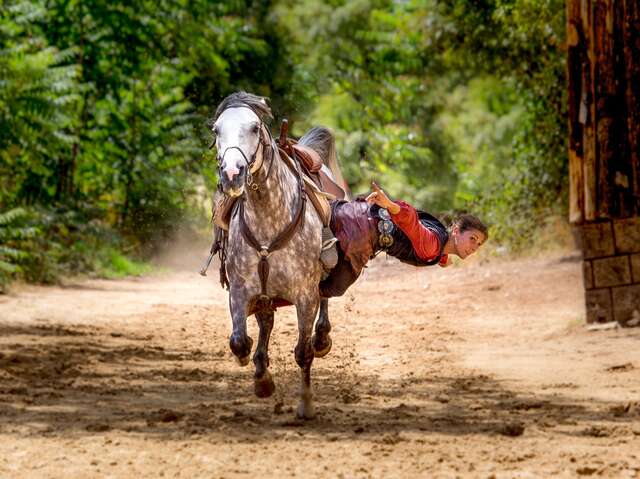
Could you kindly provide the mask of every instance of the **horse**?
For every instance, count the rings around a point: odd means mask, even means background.
[[[297,413],[298,418],[309,419],[315,416],[311,384],[311,367],[314,357],[324,357],[331,348],[328,301],[320,298],[318,285],[323,271],[320,261],[323,223],[313,207],[306,207],[307,199],[299,165],[282,158],[265,122],[273,117],[265,98],[239,91],[227,97],[217,107],[212,128],[217,155],[219,186],[224,194],[237,200],[230,218],[224,264],[228,281],[230,314],[232,321],[232,331],[229,341],[230,348],[241,366],[248,365],[253,341],[247,334],[247,316],[255,314],[259,329],[258,345],[252,359],[255,365],[254,392],[260,398],[272,396],[276,386],[269,371],[268,345],[274,322],[274,299],[295,305],[298,322],[298,336],[295,348],[295,359],[301,371],[301,393]],[[322,155],[324,166],[343,182],[335,153],[334,140],[328,129],[314,128],[298,142],[312,148]],[[313,333],[314,320],[320,308],[320,316]]]

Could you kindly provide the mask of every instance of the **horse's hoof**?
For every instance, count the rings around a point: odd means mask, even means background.
[[[244,336],[244,338],[237,339],[233,334],[230,339],[230,345],[232,352],[236,358],[237,361],[240,366],[245,366],[249,363],[253,342],[252,338],[248,336]]]
[[[254,387],[255,395],[260,398],[268,398],[274,393],[275,389],[275,384],[269,372],[267,372],[260,378],[256,378],[254,382]]]
[[[236,356],[236,360],[238,364],[239,365],[243,367],[248,365],[249,364],[251,355],[250,354],[242,358]]]
[[[296,418],[303,420],[311,420],[315,418],[315,409],[312,402],[306,404],[302,401],[297,408]]]
[[[331,337],[327,336],[326,340],[323,344],[319,344],[318,339],[315,334],[312,339],[312,343],[314,347],[314,357],[318,358],[322,358],[326,356],[331,350],[332,346],[332,342]]]

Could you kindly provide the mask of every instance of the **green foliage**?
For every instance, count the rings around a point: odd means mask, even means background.
[[[367,189],[371,180],[377,177],[393,195],[404,196],[419,205],[436,209],[445,209],[451,204],[456,177],[455,171],[451,168],[446,134],[440,130],[435,120],[442,107],[440,95],[447,87],[448,81],[437,83],[427,75],[427,60],[423,51],[418,26],[419,18],[408,4],[387,1],[369,2],[365,1],[324,3],[308,0],[283,7],[286,25],[291,25],[299,38],[300,49],[310,44],[315,46],[313,54],[306,56],[300,52],[303,67],[316,74],[317,86],[326,92],[298,132],[314,123],[327,123],[336,130],[339,152],[349,180],[358,192]]]
[[[342,1],[320,2],[310,0],[281,3],[282,26],[292,28],[302,68],[315,74],[315,85],[323,94],[298,133],[310,123],[324,122],[335,128],[346,175],[359,192],[365,189],[374,177],[388,190],[432,211],[473,210],[492,223],[492,240],[518,248],[523,247],[547,215],[566,212],[565,100],[564,4],[561,0],[412,1]]]
[[[94,211],[79,209],[49,209],[33,208],[19,208],[0,214],[0,290],[4,290],[11,279],[20,278],[30,282],[45,283],[56,283],[60,277],[88,273],[101,277],[110,278],[143,274],[151,271],[150,265],[132,259],[120,252],[126,247],[119,235],[105,223],[92,217]]]
[[[290,59],[287,53],[287,39],[276,27],[269,2],[231,1],[139,1],[134,5],[124,1],[7,0],[0,14],[0,209],[28,206],[30,224],[37,225],[41,233],[23,245],[30,254],[20,265],[26,280],[52,282],[61,274],[109,269],[116,250],[124,248],[149,255],[168,240],[176,228],[186,223],[195,228],[206,223],[200,192],[212,190],[216,180],[212,155],[202,156],[210,136],[205,127],[207,117],[221,98],[241,87],[273,98],[276,110],[290,110],[303,83],[289,84]],[[110,250],[98,261],[93,251]],[[98,232],[82,225],[99,225]]]
[[[73,136],[70,129],[73,121],[72,115],[78,99],[74,91],[77,86],[77,66],[66,64],[72,54],[70,50],[58,50],[49,46],[34,24],[44,18],[46,14],[43,8],[30,2],[5,2],[5,7],[0,15],[0,107],[0,205],[46,201],[54,195],[56,187],[54,173],[60,162],[59,157],[69,151]]]
[[[0,292],[3,292],[12,278],[21,271],[19,264],[20,261],[27,257],[27,253],[19,248],[20,242],[31,238],[38,232],[33,228],[24,227],[19,225],[19,221],[26,216],[26,211],[21,208],[15,208],[0,214]]]
[[[100,252],[96,269],[101,277],[112,279],[116,279],[128,276],[139,276],[150,273],[153,269],[148,263],[133,260],[125,256],[114,248],[108,248]]]
[[[473,210],[492,223],[492,239],[522,248],[548,215],[566,211],[566,181],[564,100],[564,4],[559,0],[425,0],[275,0],[260,2],[245,0],[171,0],[127,2],[120,0],[5,0],[0,15],[0,211],[21,213],[1,226],[0,281],[19,275],[31,281],[52,282],[60,275],[91,271],[132,272],[137,267],[122,260],[122,250],[148,255],[170,239],[174,230],[185,223],[195,230],[206,222],[202,198],[216,183],[214,153],[205,149],[211,138],[205,123],[218,101],[240,88],[271,97],[275,117],[288,116],[297,135],[316,123],[333,127],[345,175],[355,192],[365,192],[374,178],[388,191],[430,211]]]

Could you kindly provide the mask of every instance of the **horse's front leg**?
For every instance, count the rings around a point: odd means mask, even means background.
[[[330,352],[332,345],[332,341],[330,336],[331,326],[328,315],[328,298],[320,298],[319,316],[315,326],[315,333],[312,339],[314,350],[315,358],[321,358],[325,356]]]
[[[296,413],[299,418],[310,419],[314,417],[315,413],[312,398],[312,394],[310,377],[311,367],[314,357],[314,350],[311,338],[312,335],[313,325],[318,309],[319,301],[319,295],[311,296],[301,297],[296,304],[299,336],[297,344],[295,348],[295,358],[297,363],[301,369],[301,400]]]
[[[244,288],[234,287],[232,284],[229,294],[230,310],[233,326],[233,331],[230,338],[230,348],[241,366],[246,366],[249,362],[253,341],[247,334],[247,325],[246,323],[248,294]]]
[[[275,390],[275,385],[268,369],[269,365],[268,347],[270,337],[274,322],[274,312],[255,313],[259,328],[259,336],[257,348],[253,357],[253,361],[255,366],[255,371],[254,388],[256,396],[262,398],[270,397]]]

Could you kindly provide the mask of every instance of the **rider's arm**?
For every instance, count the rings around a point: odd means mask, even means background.
[[[390,207],[389,211],[392,221],[408,236],[417,255],[421,259],[427,261],[437,257],[440,251],[440,242],[438,236],[420,223],[416,210],[410,205],[403,201],[394,201],[399,208],[397,213],[392,212]],[[443,255],[439,263],[442,266],[447,266],[448,255]]]

